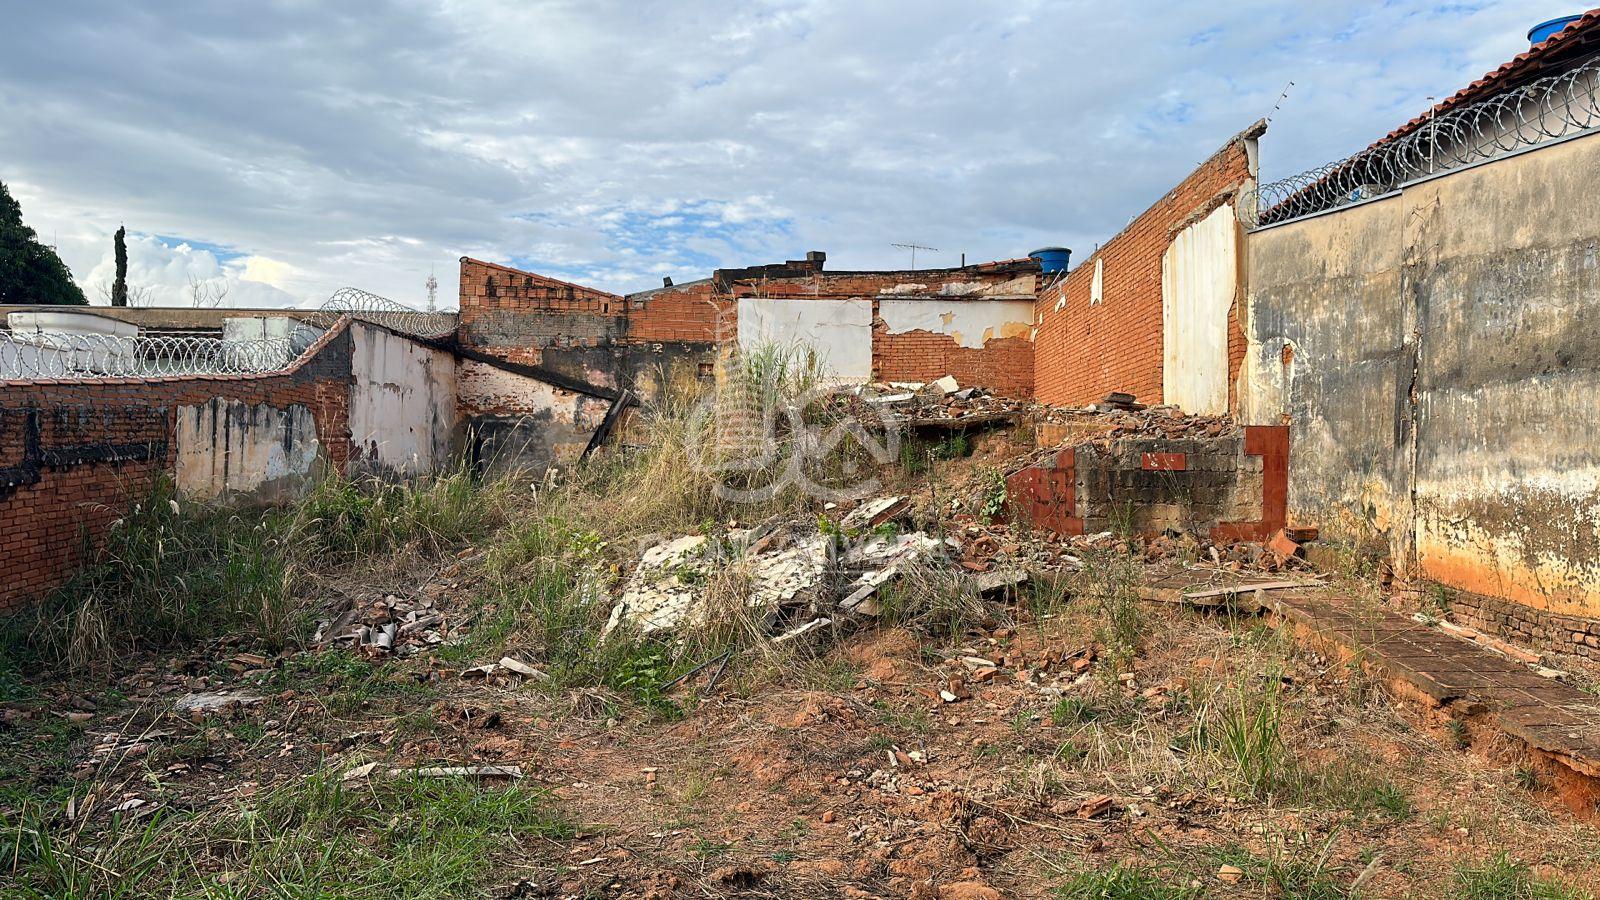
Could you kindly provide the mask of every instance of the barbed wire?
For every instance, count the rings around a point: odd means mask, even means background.
[[[123,336],[50,332],[0,333],[0,380],[193,376],[197,375],[258,374],[286,369],[309,344],[305,337],[228,341],[205,337],[183,336]]]
[[[445,337],[455,330],[457,318],[453,313],[420,311],[366,291],[351,287],[337,290],[320,309],[304,317],[305,322],[321,328],[330,328],[343,316],[374,323],[413,336],[428,338]]]
[[[1572,69],[1437,116],[1404,136],[1376,145],[1341,161],[1263,185],[1241,198],[1240,217],[1247,227],[1254,228],[1355,203],[1392,192],[1416,178],[1459,168],[1569,135],[1600,127],[1600,56]]]

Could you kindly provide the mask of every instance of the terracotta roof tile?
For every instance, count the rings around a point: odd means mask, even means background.
[[[1415,130],[1441,114],[1491,95],[1535,77],[1551,62],[1568,59],[1586,49],[1600,51],[1600,7],[1584,13],[1578,20],[1487,74],[1374,143],[1374,147],[1393,141]]]

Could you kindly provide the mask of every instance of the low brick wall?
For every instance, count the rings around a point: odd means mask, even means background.
[[[1448,616],[1452,621],[1475,628],[1487,634],[1546,653],[1600,666],[1600,619],[1551,613],[1523,604],[1469,592],[1453,592],[1448,602]]]
[[[948,375],[955,377],[961,386],[981,386],[1003,396],[1025,398],[1033,397],[1034,351],[1033,342],[1023,338],[1001,338],[988,340],[982,348],[963,347],[950,335],[921,331],[893,334],[877,329],[873,336],[873,354],[876,379],[889,382],[928,382]]]
[[[1200,439],[1121,438],[1105,446],[1090,442],[1061,448],[1044,459],[1007,477],[1008,504],[1011,517],[1067,536],[1116,530],[1120,526],[1149,537],[1170,529],[1207,536],[1216,541],[1265,540],[1285,525],[1288,445],[1285,426],[1250,426],[1235,434]]]
[[[197,416],[213,415],[218,398],[250,408],[265,407],[286,412],[298,406],[311,412],[316,433],[299,438],[316,441],[328,464],[342,469],[350,455],[349,409],[352,349],[347,326],[329,333],[289,371],[272,375],[0,382],[0,610],[18,605],[63,581],[81,562],[81,550],[98,542],[129,503],[147,495],[159,475],[176,470],[180,449],[177,438],[180,410],[189,409]],[[221,440],[234,439],[227,421],[205,432]]]

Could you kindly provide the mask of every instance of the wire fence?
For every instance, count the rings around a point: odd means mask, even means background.
[[[203,337],[140,337],[52,332],[0,333],[0,380],[147,377],[254,374],[283,370],[314,340],[276,339],[234,341]]]
[[[266,374],[287,369],[326,331],[346,316],[386,327],[419,338],[436,339],[453,333],[456,321],[455,314],[419,311],[359,289],[345,288],[335,293],[319,310],[299,316],[288,337],[240,340],[198,336],[121,336],[105,334],[39,331],[31,332],[0,332],[0,380],[20,380],[106,378],[147,378],[181,376]]]
[[[1240,214],[1245,226],[1254,228],[1336,208],[1387,194],[1418,178],[1467,166],[1552,140],[1600,128],[1600,56],[1572,69],[1437,116],[1404,136],[1375,145],[1344,160],[1261,186],[1241,200]]]
[[[363,290],[347,287],[335,292],[320,310],[306,317],[307,322],[322,328],[330,328],[340,317],[348,315],[352,318],[373,323],[410,335],[423,338],[439,338],[454,333],[458,316],[452,313],[420,311]]]

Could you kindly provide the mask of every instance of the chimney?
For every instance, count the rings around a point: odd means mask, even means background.
[[[820,272],[826,259],[826,252],[818,250],[814,250],[806,252],[806,261],[811,264],[814,271]]]
[[[663,287],[669,287],[673,286],[673,279],[669,276],[663,276]]]

